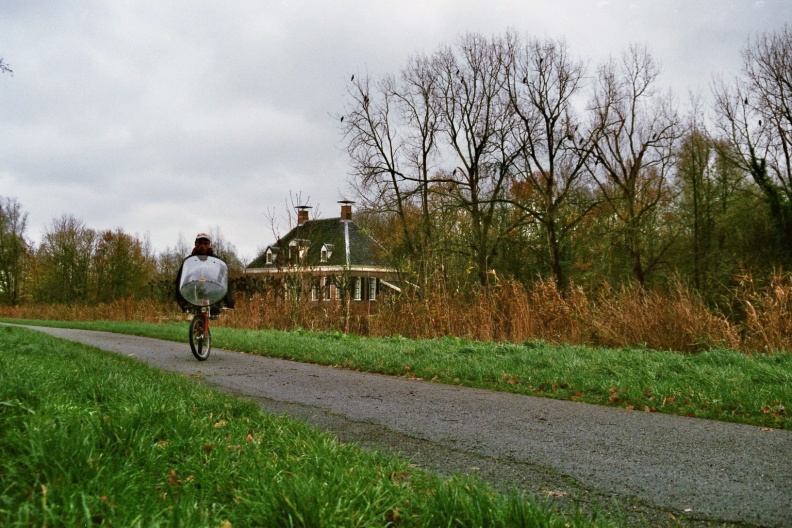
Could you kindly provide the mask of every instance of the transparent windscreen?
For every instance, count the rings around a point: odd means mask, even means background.
[[[226,295],[228,273],[226,264],[220,259],[209,256],[190,256],[184,260],[179,287],[179,291],[182,297],[191,304],[198,306],[205,306],[213,304],[221,300]]]

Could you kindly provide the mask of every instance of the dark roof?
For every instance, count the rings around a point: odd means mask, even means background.
[[[249,264],[248,268],[284,267],[288,265],[289,247],[293,240],[298,246],[307,247],[307,252],[300,265],[307,266],[353,266],[358,265],[383,267],[388,265],[383,256],[383,249],[367,232],[351,220],[341,220],[341,218],[309,220],[294,228],[286,235],[268,248],[273,248],[274,264],[266,264],[266,250]],[[331,251],[327,262],[321,262],[321,251],[326,244]],[[347,262],[347,239],[349,243],[349,262]]]

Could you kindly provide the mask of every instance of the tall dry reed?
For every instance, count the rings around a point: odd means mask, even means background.
[[[391,336],[397,334],[412,338],[435,338],[449,335],[485,341],[522,342],[530,340],[615,347],[645,346],[649,348],[692,353],[713,348],[727,348],[745,351],[792,351],[792,277],[777,274],[765,288],[757,286],[746,277],[728,303],[741,309],[727,316],[709,307],[691,290],[680,284],[667,292],[647,291],[637,287],[603,288],[592,296],[576,286],[562,294],[553,281],[537,281],[529,287],[515,281],[501,281],[494,286],[463,291],[439,282],[425,287],[421,295],[412,293],[371,303],[331,301],[288,300],[266,292],[253,295],[246,299],[238,295],[236,310],[227,312],[214,324],[237,328],[290,330],[300,328],[319,331],[336,331],[368,336]],[[96,320],[136,321],[154,323],[185,321],[190,317],[181,313],[175,304],[125,299],[105,304],[40,305],[30,304],[0,307],[0,316],[19,319]]]
[[[747,350],[769,351],[790,350],[792,341],[792,276],[775,273],[770,279],[769,284],[764,287],[758,287],[750,276],[741,277],[738,289],[742,304],[744,321],[742,321],[743,337],[743,348]]]

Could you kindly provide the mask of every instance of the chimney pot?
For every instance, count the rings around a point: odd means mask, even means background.
[[[346,200],[342,200],[342,201],[337,202],[341,204],[341,213],[340,217],[342,221],[345,220],[352,220],[352,206],[354,202]]]
[[[298,214],[297,221],[297,225],[300,226],[307,222],[309,218],[309,212],[310,206],[299,206],[296,208]]]

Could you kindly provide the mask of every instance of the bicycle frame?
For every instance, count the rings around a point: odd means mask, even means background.
[[[194,316],[190,324],[189,335],[191,350],[196,359],[202,361],[207,359],[211,350],[211,339],[210,322],[211,306],[203,306],[194,310]]]

